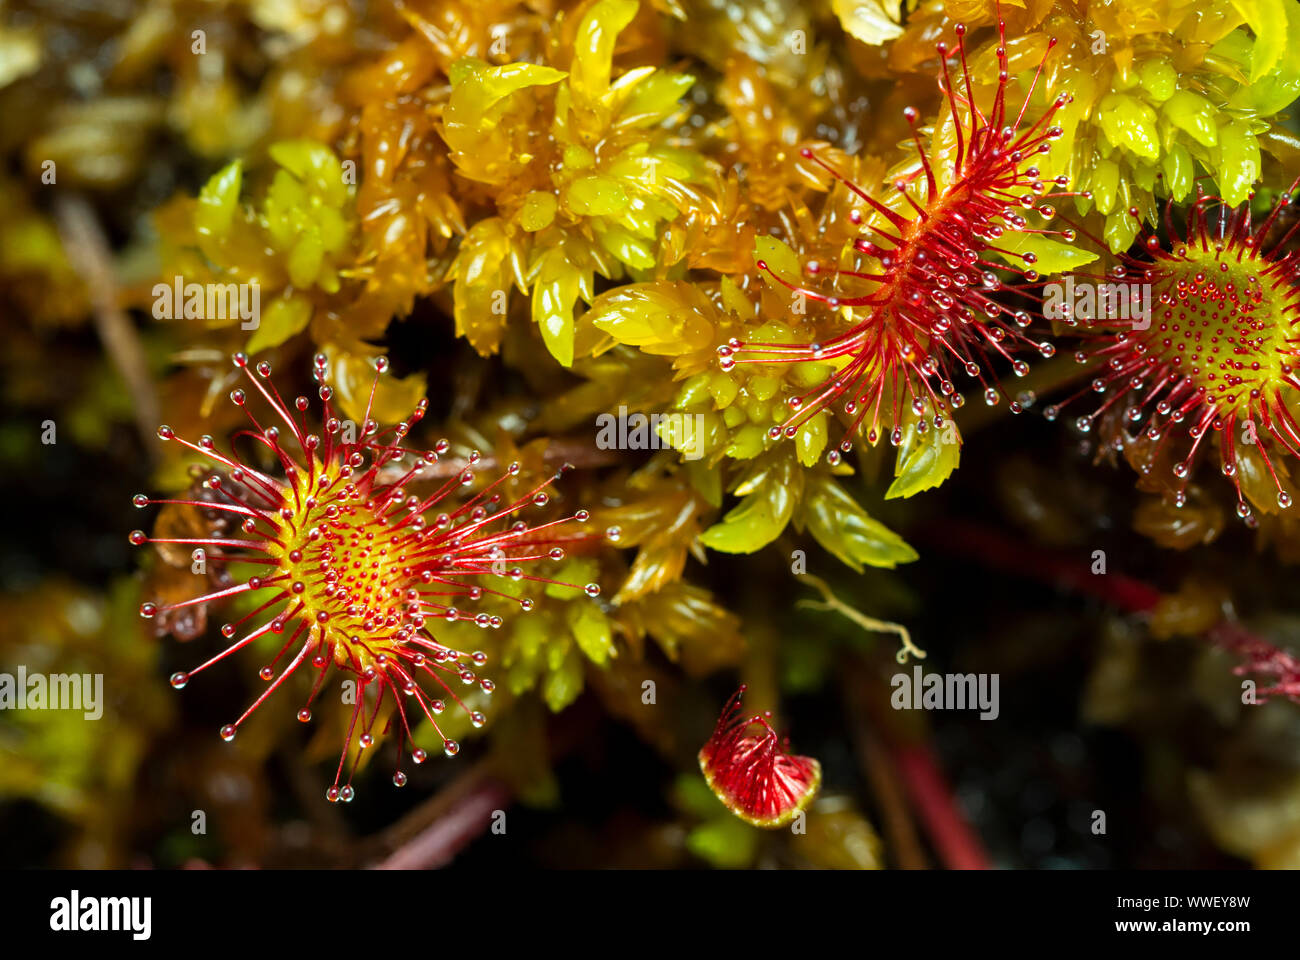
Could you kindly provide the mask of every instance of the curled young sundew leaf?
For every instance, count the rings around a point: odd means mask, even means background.
[[[747,687],[742,685],[723,710],[712,736],[699,753],[699,762],[707,784],[727,808],[747,823],[766,828],[782,827],[811,802],[821,785],[822,771],[818,759],[788,753],[788,740],[782,741],[770,724],[771,712],[745,718],[741,712],[741,699]]]

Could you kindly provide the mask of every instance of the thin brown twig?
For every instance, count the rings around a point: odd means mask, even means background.
[[[93,320],[99,337],[110,360],[122,379],[131,397],[137,427],[149,457],[156,458],[157,444],[153,442],[160,416],[160,408],[144,351],[134,325],[118,302],[118,284],[108,241],[89,203],[78,194],[62,194],[55,200],[55,217],[68,259],[81,276],[91,300]]]
[[[432,869],[446,865],[466,846],[492,824],[494,811],[506,809],[513,800],[513,789],[502,776],[497,757],[489,754],[455,780],[380,833],[358,841],[353,856],[354,863],[382,869]],[[591,711],[593,704],[583,698],[548,725],[547,738],[548,752],[552,763],[575,748],[593,729]]]

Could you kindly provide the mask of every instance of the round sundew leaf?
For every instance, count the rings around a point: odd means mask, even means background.
[[[406,482],[448,448],[442,444],[422,456],[404,440],[429,407],[425,398],[402,402],[403,415],[390,417],[386,408],[413,383],[423,395],[423,377],[391,382],[390,365],[355,343],[324,345],[311,364],[321,406],[320,432],[314,432],[307,394],[287,403],[271,380],[272,366],[237,353],[232,360],[248,383],[230,393],[239,408],[252,401],[271,409],[251,416],[258,437],[280,459],[279,471],[244,463],[234,445],[225,453],[210,435],[191,443],[163,425],[157,436],[206,454],[217,466],[191,487],[186,499],[132,498],[137,507],[160,502],[194,509],[195,536],[169,536],[166,526],[130,534],[130,543],[175,545],[181,565],[194,545],[215,549],[224,558],[254,563],[254,575],[230,585],[210,578],[181,601],[140,603],[139,616],[156,621],[179,609],[188,622],[210,601],[234,599],[232,617],[220,632],[232,644],[210,664],[270,634],[287,634],[282,656],[258,673],[273,685],[234,722],[219,728],[226,742],[280,683],[298,669],[320,669],[318,688],[331,667],[349,675],[351,716],[334,784],[325,793],[330,802],[350,801],[356,791],[338,780],[354,744],[366,749],[396,730],[415,764],[422,763],[435,745],[409,722],[441,713],[450,705],[415,674],[430,667],[479,689],[458,697],[441,676],[438,687],[456,706],[441,724],[430,724],[446,757],[460,753],[460,739],[488,723],[481,707],[495,680],[480,673],[489,656],[448,646],[451,636],[504,625],[504,617],[416,600],[425,584],[454,584],[437,596],[479,601],[505,577],[517,582],[526,574],[504,566],[546,559],[537,547],[581,538],[538,533],[586,517],[585,513],[536,525],[518,516],[528,507],[545,505],[542,490],[560,478],[555,474],[508,497],[492,493],[518,472],[512,467],[467,499],[460,489],[476,479],[468,468],[427,495],[404,495]],[[610,625],[599,610],[571,618],[572,634],[550,610],[538,617],[539,638],[530,652],[526,645],[527,619],[502,657],[508,668],[523,661],[526,670],[510,672],[512,689],[521,679],[531,685],[545,672],[544,699],[557,710],[571,702],[583,686],[584,649],[592,656],[612,655]],[[380,705],[410,696],[411,710],[392,707],[384,720]],[[365,687],[379,684],[374,713],[366,713]],[[433,642],[430,607],[446,619]],[[192,674],[178,670],[170,681],[178,689],[188,685]],[[249,617],[268,610],[272,619],[258,627],[246,623]],[[192,627],[172,621],[166,629],[184,634]],[[380,751],[368,750],[354,769],[360,769]],[[298,720],[310,723],[312,710],[299,709]],[[247,729],[255,741],[267,728]],[[399,767],[395,786],[407,782]],[[328,736],[333,723],[318,728]]]

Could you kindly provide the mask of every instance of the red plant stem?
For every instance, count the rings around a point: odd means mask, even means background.
[[[1008,537],[995,530],[975,524],[956,522],[944,526],[943,545],[975,558],[985,565],[1093,596],[1127,613],[1150,613],[1164,597],[1159,590],[1143,581],[1120,574],[1094,575],[1089,566],[1073,558]],[[1223,620],[1205,632],[1204,637],[1208,642],[1243,661],[1235,671],[1239,675],[1253,673],[1277,678],[1274,684],[1257,692],[1261,698],[1284,696],[1300,703],[1300,659],[1257,636],[1235,621]],[[922,538],[939,542],[939,537],[923,534]]]
[[[959,522],[944,524],[942,542],[949,550],[977,558],[982,564],[1095,597],[1128,613],[1148,613],[1163,599],[1159,590],[1143,581],[1120,574],[1094,575],[1088,565],[1051,550],[1039,548],[980,525]],[[896,742],[893,747],[896,765],[918,808],[938,853],[951,869],[986,869],[990,865],[981,845],[952,800],[951,792],[930,749],[924,744]],[[1246,630],[1240,624],[1224,620],[1205,633],[1208,642],[1243,660],[1236,673],[1256,673],[1276,678],[1275,684],[1259,691],[1261,698],[1284,695],[1300,703],[1300,660]]]
[[[880,687],[869,682],[869,669],[850,662],[847,683],[850,709],[865,711],[856,727],[869,736],[869,726],[880,730],[883,743],[877,747],[878,753],[887,753],[891,767],[911,800],[940,861],[947,869],[991,869],[992,863],[981,842],[954,798],[933,749],[927,741],[917,738],[917,731],[901,729],[895,712],[887,708],[881,699],[862,696],[857,692]],[[891,824],[890,811],[897,785],[891,784],[883,791],[877,790],[895,846],[895,855],[903,869],[926,869],[925,859],[917,844],[911,821],[905,815]]]
[[[894,745],[895,765],[920,813],[937,853],[948,869],[969,870],[991,869],[991,863],[979,839],[960,810],[937,762],[933,750],[925,743],[900,743]]]
[[[967,555],[990,567],[1006,571],[1096,598],[1127,612],[1139,613],[1151,611],[1162,598],[1161,592],[1145,582],[1119,573],[1093,574],[1089,566],[1061,553],[1037,547],[1021,539],[1014,539],[985,526],[959,521],[947,521],[943,526],[942,537],[923,532],[922,539],[929,539],[953,552]]]

